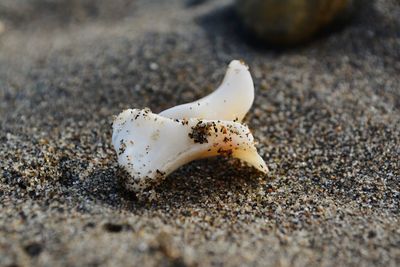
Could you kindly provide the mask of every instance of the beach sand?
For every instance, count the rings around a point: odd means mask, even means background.
[[[0,266],[400,266],[400,6],[396,0],[379,0],[364,6],[347,26],[322,35],[301,47],[282,49],[258,44],[243,31],[229,1],[116,1],[111,5],[106,1],[22,1],[4,0],[0,11],[0,141]],[[256,87],[255,102],[245,121],[253,132],[260,153],[271,171],[265,176],[233,159],[215,158],[192,162],[172,174],[156,188],[157,196],[153,201],[138,198],[122,186],[121,180],[128,177],[118,169],[115,153],[111,145],[111,124],[114,116],[126,108],[149,108],[154,112],[207,95],[220,84],[227,65],[233,59],[242,59],[249,65]]]

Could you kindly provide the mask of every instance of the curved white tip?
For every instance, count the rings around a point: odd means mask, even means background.
[[[209,95],[193,102],[173,107],[162,112],[158,115],[174,119],[191,118],[199,118],[213,120],[222,120],[241,121],[250,109],[254,100],[254,84],[247,65],[238,60],[233,60],[229,65],[224,78],[220,86],[213,92]]]

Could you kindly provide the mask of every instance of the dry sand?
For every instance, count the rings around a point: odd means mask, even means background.
[[[364,6],[351,24],[302,47],[284,50],[256,45],[240,28],[228,1],[135,1],[131,6],[120,0],[111,5],[106,1],[52,1],[4,0],[0,6],[0,20],[3,26],[0,43],[0,266],[271,266],[400,266],[400,6],[397,0],[382,0]],[[155,112],[205,95],[218,85],[229,61],[237,58],[244,59],[250,66],[256,86],[256,101],[246,120],[259,143],[258,147],[271,171],[266,177],[234,160],[219,158],[194,162],[178,170],[157,188],[158,198],[152,201],[138,199],[121,185],[120,180],[124,175],[118,168],[110,140],[112,116],[129,107],[149,107]]]

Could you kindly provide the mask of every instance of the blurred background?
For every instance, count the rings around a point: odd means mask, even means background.
[[[277,43],[295,43],[308,39],[319,30],[335,22],[338,24],[346,21],[353,15],[355,10],[363,7],[362,1],[352,0],[320,1],[288,0],[283,1],[267,0],[261,1],[257,0],[243,1],[238,0],[235,4],[230,1],[224,1],[229,5],[236,5],[236,10],[248,29],[252,31],[261,39]],[[2,31],[5,31],[5,23],[10,26],[28,27],[56,27],[99,21],[112,23],[134,15],[136,0],[117,0],[112,2],[103,0],[73,0],[69,1],[57,0],[33,0],[29,1],[19,0],[15,1],[5,0],[1,2]],[[189,8],[204,4],[207,0],[188,0],[183,2]],[[36,25],[45,20],[47,25]]]

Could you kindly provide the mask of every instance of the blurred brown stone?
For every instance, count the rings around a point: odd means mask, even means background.
[[[308,40],[319,31],[326,26],[336,21],[343,21],[349,18],[350,14],[354,9],[354,0],[237,0],[236,4],[238,12],[246,26],[252,31],[261,39],[268,42],[276,44],[294,44],[303,42]]]

